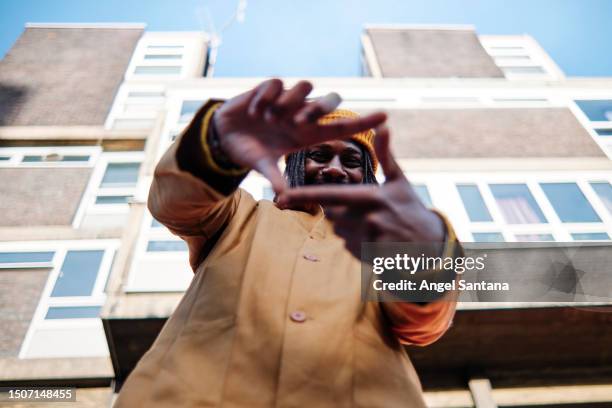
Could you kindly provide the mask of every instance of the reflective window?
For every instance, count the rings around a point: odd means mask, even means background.
[[[43,264],[40,266],[49,266],[48,264],[53,261],[54,252],[0,252],[0,268],[14,267],[17,264],[30,265],[35,267],[35,264]]]
[[[554,237],[550,234],[518,234],[515,236],[518,242],[545,242],[554,241]]]
[[[562,222],[599,222],[601,221],[576,183],[540,183],[541,187],[557,213]]]
[[[135,69],[135,74],[154,75],[175,75],[180,74],[181,70],[181,66],[137,66]]]
[[[101,308],[100,306],[68,306],[66,307],[49,307],[45,319],[64,319],[87,318],[96,318],[99,316]]]
[[[420,200],[421,200],[426,207],[433,207],[432,202],[427,186],[422,184],[414,184],[413,187]]]
[[[571,234],[572,238],[576,241],[602,241],[609,240],[610,238],[607,233],[603,232],[596,232],[592,233],[573,233]]]
[[[107,167],[102,181],[100,187],[126,187],[135,186],[137,182],[140,163],[109,163]]]
[[[575,101],[578,106],[585,114],[591,121],[612,121],[612,100],[579,100]]]
[[[198,109],[205,103],[201,100],[188,100],[183,102],[180,113],[179,122],[183,123],[190,121],[193,117]]]
[[[183,55],[179,54],[146,54],[144,57],[145,60],[160,60],[167,59],[172,60],[181,59]]]
[[[612,129],[596,129],[596,133],[600,136],[612,136]]]
[[[478,188],[475,184],[466,184],[462,185],[457,185],[457,188],[462,200],[470,221],[475,222],[483,222],[492,221],[492,218],[489,212]]]
[[[71,155],[51,154],[46,155],[25,155],[22,160],[23,163],[48,162],[88,162],[90,157],[89,155]]]
[[[473,238],[475,242],[505,242],[504,238],[502,234],[497,232],[491,232],[487,233],[473,233]]]
[[[547,221],[541,210],[532,195],[526,184],[491,184],[490,189],[507,223],[512,224],[546,223]]]
[[[147,252],[155,252],[176,251],[187,251],[188,247],[184,241],[166,240],[158,240],[154,241],[149,241],[147,247]]]
[[[609,212],[612,214],[612,185],[607,182],[593,182],[589,184],[597,194],[604,204]]]
[[[127,204],[133,196],[129,195],[112,195],[110,196],[97,196],[95,202],[95,204]]]
[[[56,281],[50,297],[79,296],[87,296],[91,295],[96,281],[104,253],[104,250],[72,250],[67,252],[58,277]]]
[[[151,223],[151,227],[154,228],[158,228],[165,227],[159,221],[153,218]]]

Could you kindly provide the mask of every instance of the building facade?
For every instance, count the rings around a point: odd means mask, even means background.
[[[212,78],[209,38],[199,32],[148,32],[143,25],[30,24],[0,65],[0,260],[0,386],[33,385],[69,385],[78,387],[78,405],[107,407],[140,357],[148,349],[192,278],[184,243],[153,219],[146,208],[146,199],[156,162],[207,98],[229,98],[259,83],[263,78]],[[394,153],[423,202],[448,214],[463,242],[590,242],[595,251],[609,252],[612,226],[612,78],[566,78],[546,52],[529,36],[479,36],[471,26],[365,26],[362,36],[361,78],[314,78],[314,97],[336,90],[343,98],[343,107],[361,112],[383,109],[388,112]],[[609,295],[580,304],[513,303],[505,304],[461,303],[453,326],[442,340],[426,348],[408,350],[422,380],[431,407],[546,406],[607,406],[612,400],[612,317],[610,305],[612,278],[602,284]],[[252,172],[241,185],[257,199],[272,199],[272,190],[264,177]],[[286,78],[287,86],[299,79]]]

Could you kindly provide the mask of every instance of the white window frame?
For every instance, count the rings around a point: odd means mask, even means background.
[[[497,232],[502,234],[506,242],[517,242],[515,235],[530,234],[551,234],[556,242],[573,242],[572,233],[606,232],[612,241],[612,216],[589,183],[599,181],[612,183],[612,173],[584,171],[568,172],[517,172],[498,172],[489,174],[477,172],[437,173],[409,173],[410,182],[427,185],[433,204],[448,214],[456,227],[459,238],[469,243],[473,240],[472,233],[484,233]],[[535,224],[507,224],[498,205],[489,188],[488,184],[522,184],[526,185],[548,222]],[[541,187],[539,183],[576,183],[602,222],[567,223],[561,221]],[[489,222],[471,222],[462,200],[456,188],[457,184],[472,184],[477,185],[493,221]]]
[[[101,152],[100,147],[94,146],[58,146],[54,147],[9,147],[0,149],[0,155],[5,156],[10,156],[10,160],[0,161],[0,167],[40,168],[47,168],[51,167],[55,168],[60,167],[85,168],[94,166]],[[88,161],[78,162],[64,162],[60,161],[38,162],[23,162],[24,156],[35,155],[45,156],[50,154],[69,155],[89,155]]]
[[[103,152],[100,156],[92,173],[72,223],[73,228],[78,228],[81,224],[86,215],[128,214],[129,209],[129,203],[104,204],[95,203],[98,196],[109,196],[126,195],[135,196],[138,190],[139,178],[133,186],[125,187],[99,187],[109,164],[114,163],[128,163],[137,162],[142,164],[145,156],[144,152],[140,151],[131,151],[129,152]]]
[[[45,319],[49,307],[88,306],[103,307],[106,300],[105,288],[115,254],[120,244],[120,240],[67,240],[65,241],[40,241],[6,242],[0,243],[0,250],[4,252],[16,252],[20,251],[29,252],[47,251],[55,253],[50,267],[50,271],[33,316],[21,346],[18,357],[22,359],[29,358],[29,350],[31,341],[37,330],[52,329],[91,328],[101,329],[101,318]],[[72,250],[103,250],[104,253],[94,287],[91,296],[50,297],[58,277],[67,252]]]

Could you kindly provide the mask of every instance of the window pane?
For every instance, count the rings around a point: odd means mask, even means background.
[[[553,235],[549,234],[517,234],[516,237],[517,241],[522,242],[545,242],[554,241]]]
[[[92,293],[104,253],[104,250],[74,250],[67,252],[65,259],[51,295],[52,297],[73,296],[90,296]]]
[[[612,129],[596,129],[596,133],[601,136],[612,136]]]
[[[562,222],[599,222],[601,221],[576,183],[541,183],[540,185],[557,213]]]
[[[413,186],[415,190],[415,191],[420,199],[426,207],[433,207],[430,195],[427,186],[422,184],[414,184]]]
[[[578,100],[575,101],[578,106],[585,114],[591,121],[612,121],[612,100]]]
[[[146,60],[151,60],[170,59],[181,59],[183,55],[179,54],[146,54],[144,58]]]
[[[135,186],[137,182],[140,163],[109,163],[107,167],[102,181],[100,187],[116,187]]]
[[[512,224],[541,223],[546,223],[547,221],[528,188],[526,184],[493,184],[489,186],[494,197],[507,223]]]
[[[184,122],[188,122],[194,115],[197,110],[203,105],[204,101],[200,100],[189,100],[183,102],[181,109],[180,115],[179,122],[183,123]]]
[[[89,155],[70,155],[52,154],[44,155],[24,155],[22,162],[89,162]]]
[[[132,197],[131,195],[120,195],[118,196],[98,196],[96,197],[95,204],[127,204]]]
[[[156,75],[173,75],[180,74],[181,70],[181,66],[137,66],[135,69],[135,74]]]
[[[100,313],[101,307],[97,306],[89,306],[85,307],[50,307],[44,319],[63,319],[86,318],[97,318]]]
[[[146,47],[149,49],[182,49],[185,47],[182,45],[150,45]]]
[[[457,185],[457,188],[469,217],[470,221],[475,222],[481,222],[492,221],[492,218],[488,210],[480,192],[477,186],[472,184],[467,185]]]
[[[0,254],[0,264],[25,263],[48,263],[52,261],[55,252],[4,252]]]
[[[0,156],[0,161],[6,161],[10,160],[10,156]]]
[[[503,242],[505,241],[502,234],[500,233],[495,232],[491,233],[474,233],[472,234],[475,242]]]
[[[187,251],[188,249],[186,243],[183,241],[166,240],[164,241],[149,241],[147,248],[147,252],[176,251]]]
[[[596,241],[609,240],[609,237],[607,233],[602,232],[600,233],[573,233],[571,234],[572,238],[576,241]]]
[[[605,205],[608,211],[612,214],[612,184],[605,182],[593,182],[589,184],[592,185],[591,186]]]
[[[151,227],[154,228],[158,228],[165,227],[160,222],[153,218],[151,223]]]

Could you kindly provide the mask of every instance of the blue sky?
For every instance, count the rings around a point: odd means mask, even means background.
[[[543,46],[568,76],[612,76],[612,0],[369,0],[365,1],[331,0],[249,0],[244,24],[235,24],[224,33],[215,72],[215,76],[359,76],[359,35],[365,23],[456,24],[473,24],[480,34],[530,34]],[[26,22],[145,22],[148,30],[200,30],[205,28],[198,17],[198,10],[208,8],[215,24],[220,27],[232,13],[237,0],[13,0],[0,0],[0,55],[4,56],[20,34]]]

